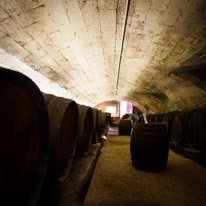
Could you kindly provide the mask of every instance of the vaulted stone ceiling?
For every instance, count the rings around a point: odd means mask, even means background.
[[[188,110],[198,107],[205,107],[206,102],[206,0],[80,0],[0,0],[0,65],[12,69],[22,72],[34,80],[43,92],[47,92],[72,99],[79,103],[94,106],[102,102],[113,100],[126,100],[136,104],[148,104],[154,111],[159,112],[178,110]]]

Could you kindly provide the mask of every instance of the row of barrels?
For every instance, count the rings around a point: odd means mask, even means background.
[[[44,179],[63,181],[67,178],[71,170],[74,158],[78,156],[88,156],[91,144],[98,143],[101,139],[101,135],[105,134],[107,125],[109,120],[109,115],[100,110],[83,105],[77,104],[75,101],[47,94],[43,94],[32,80],[21,73],[6,69],[0,67],[0,112],[1,116],[0,121],[0,163],[1,167],[0,172],[0,205],[36,205],[38,200]]]
[[[204,153],[206,152],[206,108],[198,108],[190,111],[185,112],[181,112],[177,111],[159,114],[148,114],[147,117],[149,123],[162,123],[166,124],[166,129],[169,135],[170,141],[184,147],[188,147],[189,148],[195,152],[199,152]],[[142,123],[144,121],[142,117],[141,119]]]

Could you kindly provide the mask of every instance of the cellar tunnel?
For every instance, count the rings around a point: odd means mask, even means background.
[[[0,200],[3,205],[14,205],[18,202],[22,205],[55,205],[79,204],[84,199],[97,163],[97,172],[101,171],[102,164],[96,161],[100,157],[115,155],[110,151],[118,151],[117,147],[112,147],[118,137],[122,145],[127,144],[127,151],[122,156],[127,155],[130,169],[125,170],[134,175],[136,181],[138,177],[132,167],[129,151],[129,141],[132,136],[131,130],[137,132],[135,125],[129,126],[129,133],[123,136],[118,133],[120,123],[124,113],[132,113],[140,116],[140,122],[143,128],[149,125],[164,125],[166,131],[165,136],[169,135],[168,148],[171,153],[169,157],[169,170],[156,176],[168,181],[166,174],[172,175],[170,168],[176,168],[175,175],[178,179],[178,167],[182,167],[181,178],[187,167],[196,174],[196,169],[201,172],[201,179],[191,178],[198,182],[205,181],[206,149],[206,109],[206,2],[202,0],[21,0],[0,0],[0,100],[1,108],[0,133],[1,139],[0,152],[2,156],[0,160],[3,169],[0,173]],[[199,197],[198,204],[206,201],[204,186],[198,187],[188,176],[187,180],[183,179],[178,189],[195,198],[191,205],[195,205],[195,199]],[[145,202],[149,190],[142,185],[139,192],[144,188],[146,192],[141,201],[130,203],[134,204],[170,205],[171,204],[190,205],[188,200],[182,200],[179,195],[173,194],[177,201],[160,201],[154,192],[152,196],[157,201]],[[159,188],[156,177],[147,175],[142,179],[150,178],[156,181],[155,188]],[[192,194],[192,189],[186,188],[194,183],[198,192]],[[167,186],[162,181],[160,194]],[[127,105],[127,109],[121,110],[121,105]],[[162,193],[169,198],[169,193]],[[57,197],[53,203],[52,196]],[[144,117],[144,109],[148,109]],[[119,173],[114,170],[119,178]],[[123,195],[120,187],[119,192]]]

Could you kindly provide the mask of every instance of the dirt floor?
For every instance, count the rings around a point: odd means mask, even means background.
[[[206,169],[197,163],[178,155],[170,150],[168,159],[167,168],[164,172],[158,173],[150,173],[138,170],[132,167],[130,152],[130,136],[121,136],[115,135],[114,129],[110,129],[110,131],[99,158],[84,202],[84,206],[100,205],[137,205],[144,206],[148,205],[155,206],[194,206],[206,206]]]

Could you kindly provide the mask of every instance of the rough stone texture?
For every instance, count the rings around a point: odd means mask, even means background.
[[[206,105],[206,91],[205,87],[206,77],[205,73],[206,57],[206,4],[204,0],[134,0],[130,1],[124,41],[123,34],[127,0],[121,0],[37,0],[9,0],[0,0],[0,48],[9,55],[5,59],[5,52],[0,58],[5,60],[1,65],[23,72],[22,65],[16,63],[11,66],[10,59],[11,55],[17,58],[32,70],[39,72],[54,83],[58,84],[60,89],[53,89],[53,93],[61,95],[64,93],[64,97],[72,98],[79,103],[94,106],[102,102],[116,99],[128,101],[143,105],[147,104],[157,112],[162,112],[176,110],[188,110]],[[151,95],[149,91],[156,87],[158,92]],[[165,95],[169,101],[162,99],[160,93]],[[34,76],[28,76],[36,81]],[[67,94],[62,90],[69,90]],[[45,92],[44,87],[39,87]],[[41,81],[40,85],[46,84]]]

